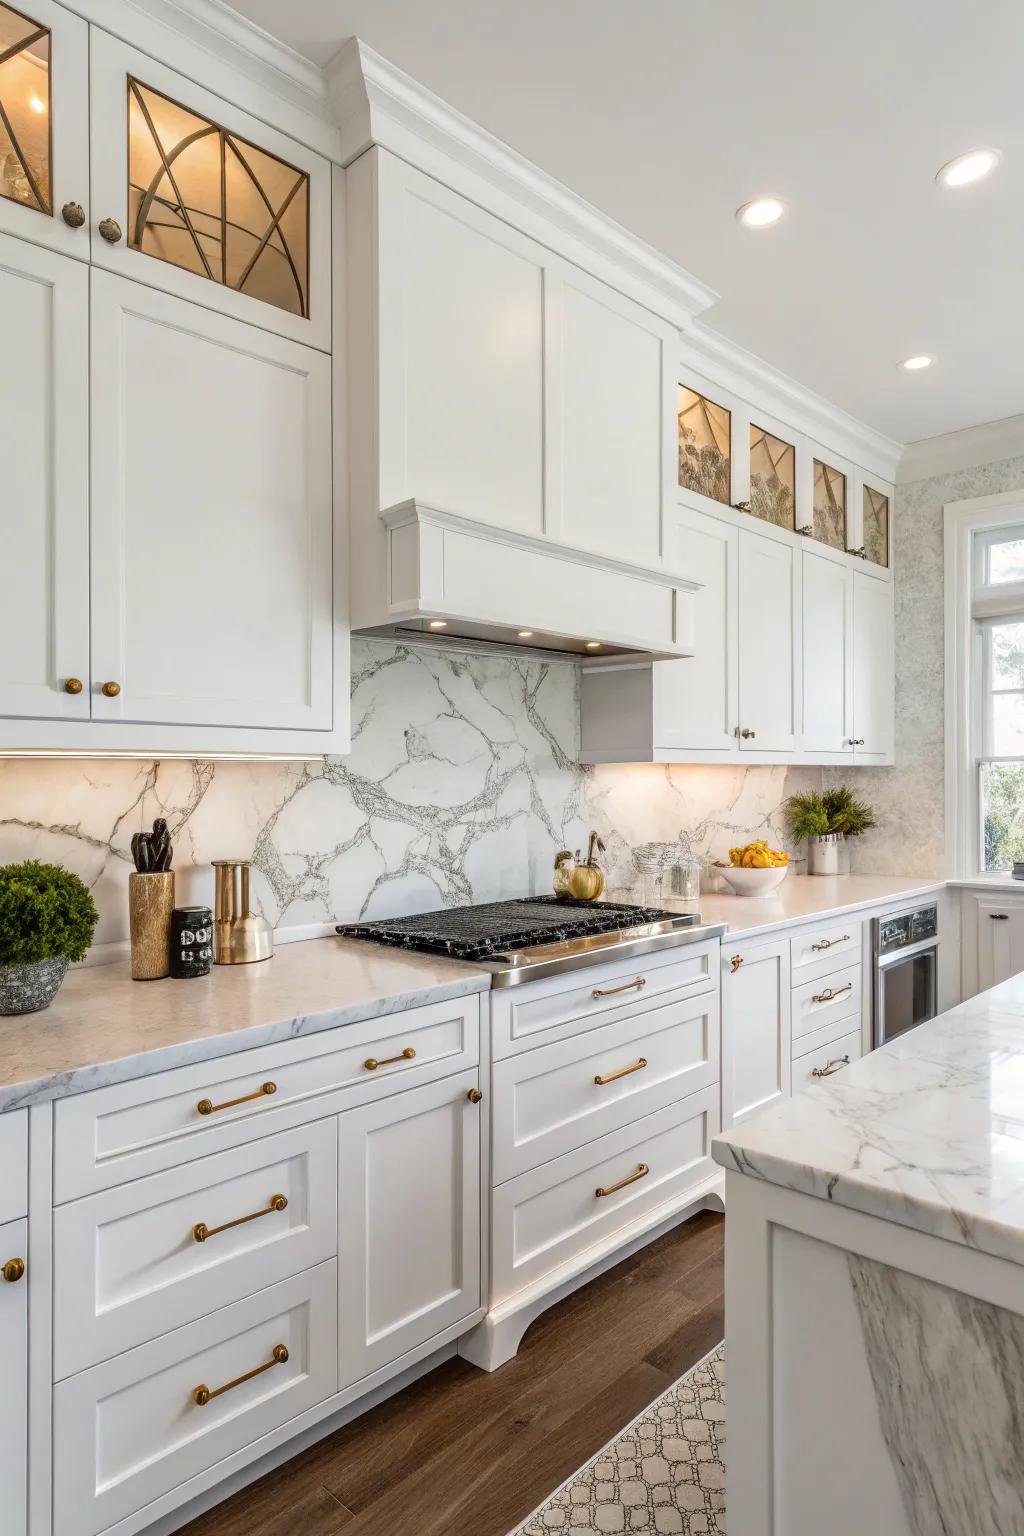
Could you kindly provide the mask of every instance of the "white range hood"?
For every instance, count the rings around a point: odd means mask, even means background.
[[[381,512],[388,598],[381,623],[357,623],[358,632],[391,637],[458,641],[506,650],[521,649],[581,657],[593,664],[686,657],[693,654],[693,596],[701,584],[672,572],[632,564],[553,541],[486,524],[411,499]]]

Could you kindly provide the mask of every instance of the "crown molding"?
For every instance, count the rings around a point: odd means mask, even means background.
[[[686,329],[681,338],[681,360],[751,405],[767,412],[863,469],[887,481],[894,481],[904,446],[864,423],[698,320]]]
[[[961,471],[1024,456],[1024,415],[1018,415],[913,442],[905,446],[896,480],[901,485],[928,478],[952,474]]]
[[[598,276],[627,281],[632,296],[675,324],[683,324],[718,300],[715,291],[448,104],[358,39],[350,38],[329,63],[326,73],[341,134],[341,160],[347,165],[374,144],[388,150],[508,219],[526,234],[548,244],[557,233],[559,250]]]

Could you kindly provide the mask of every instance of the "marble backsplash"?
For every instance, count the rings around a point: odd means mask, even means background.
[[[588,827],[596,826],[607,842],[610,884],[621,886],[635,879],[632,848],[649,841],[676,842],[700,858],[719,857],[734,843],[759,835],[785,845],[780,808],[789,792],[821,783],[820,770],[755,767],[665,768],[647,765],[584,769],[578,764],[579,684],[575,665],[355,640],[353,647],[353,746],[349,756],[296,763],[96,760],[11,760],[0,762],[0,864],[31,857],[63,863],[88,882],[101,914],[96,944],[122,942],[127,936],[127,882],[132,834],[164,815],[173,834],[178,902],[212,901],[211,858],[251,858],[254,902],[280,930],[316,931],[332,921],[393,915],[548,890],[554,850],[583,845]]]

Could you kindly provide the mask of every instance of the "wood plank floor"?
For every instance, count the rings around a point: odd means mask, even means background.
[[[493,1536],[503,1536],[723,1337],[723,1217],[703,1212],[545,1313],[528,1331],[516,1359],[490,1375],[459,1359],[448,1361],[410,1387],[188,1525],[184,1536]]]

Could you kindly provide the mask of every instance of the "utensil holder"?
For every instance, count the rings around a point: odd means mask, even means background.
[[[129,876],[129,918],[131,945],[131,976],[137,980],[159,979],[170,975],[171,916],[175,902],[175,877],[173,871],[160,872],[132,872]]]

